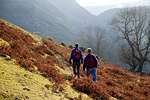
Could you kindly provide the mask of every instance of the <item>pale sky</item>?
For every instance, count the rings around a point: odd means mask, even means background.
[[[80,5],[88,10],[92,13],[96,15],[98,14],[98,9],[96,8],[94,9],[93,7],[99,7],[100,11],[101,9],[100,13],[104,11],[102,10],[107,10],[113,8],[117,8],[130,7],[137,6],[146,5],[150,5],[150,0],[76,0]]]
[[[143,4],[150,3],[150,0],[76,0],[80,5],[85,7],[88,6],[111,6],[109,5],[113,6],[111,5],[117,6],[121,6],[125,4],[126,5],[127,4],[132,5]]]

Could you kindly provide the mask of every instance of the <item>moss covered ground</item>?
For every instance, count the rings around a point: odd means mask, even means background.
[[[67,83],[63,85],[63,90],[61,91],[62,92],[53,90],[55,86],[54,84],[44,77],[38,74],[32,73],[17,65],[16,65],[14,60],[8,59],[7,58],[9,57],[0,57],[0,100],[69,100],[70,98],[75,99],[79,98],[81,94],[72,89],[69,85],[69,82],[67,85]],[[82,98],[84,98],[87,100],[88,97],[86,98],[82,96]],[[56,92],[53,92],[54,91]]]

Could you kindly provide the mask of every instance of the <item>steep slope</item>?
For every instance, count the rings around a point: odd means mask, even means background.
[[[11,58],[16,59],[17,63],[26,68],[32,71],[33,70],[37,69],[36,68],[42,72],[51,77],[53,77],[54,80],[58,82],[62,82],[63,77],[62,77],[60,72],[55,69],[56,68],[52,66],[59,66],[63,68],[64,66],[64,64],[63,63],[59,63],[59,61],[58,57],[63,57],[62,61],[65,62],[66,62],[64,58],[65,56],[66,58],[68,54],[64,51],[66,51],[70,50],[66,48],[59,45],[53,41],[49,39],[36,39],[31,36],[34,36],[30,33],[14,25],[7,23],[6,21],[0,20],[0,38],[7,42],[8,42],[9,45],[5,46],[2,46],[0,49],[0,53],[3,54],[9,55]],[[49,72],[49,75],[48,74]]]
[[[65,99],[63,100],[77,99],[81,98],[84,100],[91,100],[91,98],[84,94],[76,91],[72,88],[70,82],[66,80],[70,79],[71,71],[67,62],[66,62],[68,55],[69,54],[65,51],[70,51],[70,49],[60,45],[50,39],[44,39],[44,40],[39,37],[32,34],[18,27],[3,20],[0,20],[0,81],[0,89],[1,87],[0,94],[0,99],[13,100],[19,99],[42,100],[58,100]]]
[[[101,64],[97,70],[97,82],[93,84],[93,82],[86,78],[81,79],[73,81],[73,86],[78,90],[91,95],[95,100],[133,100],[149,100],[150,96],[150,76],[148,75],[142,75],[135,73],[129,72],[128,70],[124,69],[119,66],[110,64]]]
[[[71,26],[76,26],[75,30],[76,29],[78,28],[79,29],[86,26],[87,25],[94,24],[93,22],[96,17],[97,16],[95,16],[91,14],[86,10],[80,6],[79,5],[76,1],[77,0],[60,0],[62,1],[58,0],[49,0],[52,4],[56,6],[65,16],[66,14],[67,19],[68,19],[73,22],[72,23],[73,25]]]
[[[16,65],[14,60],[12,60],[8,57],[0,57],[0,95],[0,100],[68,100],[78,98],[81,96],[81,94],[73,89],[67,84],[63,84],[61,88],[62,89],[61,92],[57,91],[56,91],[59,87],[54,83],[50,81],[46,78],[36,73],[32,73],[17,65]],[[87,95],[82,94],[82,98],[84,100],[91,99],[86,96]]]
[[[116,15],[117,14],[119,13],[121,9],[117,8],[112,8],[114,9],[107,10],[102,13],[96,17],[98,17],[97,21],[98,19],[97,23],[98,22],[97,24],[99,25],[107,31],[108,33],[106,36],[113,40],[114,39],[118,36],[120,35],[116,32],[114,30],[111,24],[111,23],[113,19]]]
[[[103,6],[87,6],[86,9],[94,15],[98,16],[99,15],[105,11],[109,9],[114,8],[113,6],[109,5],[105,6],[107,5]]]
[[[78,34],[81,29],[87,25],[91,24],[94,17],[84,9],[77,4],[75,0],[43,0],[45,1],[35,0],[30,1],[28,0],[1,0],[0,3],[0,17],[4,19],[8,20],[15,24],[20,26],[32,32],[36,32],[41,35],[44,36],[49,36],[55,38],[60,41],[63,41],[69,43],[72,41],[76,40],[78,36],[75,34]]]
[[[55,95],[57,94],[52,94],[52,90],[49,90],[51,86],[52,89],[53,83],[51,83],[51,82],[40,75],[29,72],[19,66],[16,65],[14,61],[10,60],[8,60],[9,58],[0,57],[0,91],[0,100],[16,100],[24,99],[44,100],[57,98],[58,99],[62,97],[60,96]],[[48,86],[49,86],[49,89],[45,87]]]
[[[118,14],[121,9],[117,8],[112,8],[114,9],[107,10],[102,13],[101,14],[97,16],[100,22],[100,23],[104,23],[101,25],[104,25],[105,28],[107,24],[107,26],[111,24],[112,19],[116,16],[117,12]]]
[[[119,99],[124,100],[149,100],[150,96],[150,75],[144,75],[136,73],[130,72],[128,70],[124,69],[117,65],[107,64],[103,62],[105,61],[101,61],[100,65],[97,70],[97,82],[93,83],[89,78],[87,78],[81,69],[81,79],[73,79],[71,75],[71,71],[70,66],[67,61],[69,54],[71,50],[67,47],[63,46],[56,42],[50,39],[43,39],[20,28],[3,20],[0,20],[0,81],[0,89],[1,87],[0,94],[0,98],[8,100],[13,98],[26,99],[33,99],[35,98],[40,100],[41,98],[47,100],[51,99],[58,100],[62,99],[81,100],[91,100],[90,96],[95,100],[115,100]],[[86,96],[89,95],[90,97]]]
[[[70,37],[69,37],[72,32],[70,29],[70,23],[64,14],[60,12],[57,8],[50,3],[49,0],[39,1],[41,0],[31,0],[33,1],[25,0],[1,0],[0,3],[0,17],[10,21],[22,27],[23,27],[32,32],[36,32],[41,35],[46,36],[44,35],[52,36],[52,37],[62,41],[69,41]]]

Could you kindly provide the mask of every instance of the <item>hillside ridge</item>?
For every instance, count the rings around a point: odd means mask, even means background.
[[[11,79],[8,81],[13,81],[14,83],[7,84],[9,85],[16,84],[20,84],[17,79],[19,78],[28,83],[26,85],[30,84],[30,85],[29,89],[34,90],[36,90],[35,91],[31,91],[25,93],[25,95],[23,90],[20,90],[24,87],[16,85],[15,86],[17,87],[6,87],[4,83],[6,79],[1,78],[0,87],[3,87],[8,88],[8,95],[4,90],[0,91],[0,97],[10,100],[10,99],[15,100],[15,96],[16,97],[20,100],[21,99],[26,99],[47,100],[52,99],[61,100],[59,99],[68,100],[73,99],[81,97],[85,100],[90,100],[92,99],[83,93],[78,92],[71,87],[71,83],[66,80],[65,82],[65,77],[69,77],[70,74],[71,76],[71,70],[69,67],[69,63],[67,66],[67,61],[67,56],[65,51],[68,50],[69,52],[69,48],[67,49],[63,46],[50,39],[43,39],[36,35],[26,31],[25,30],[2,19],[0,19],[0,63],[2,63],[0,67],[2,69],[6,66],[5,70],[1,70],[1,72],[6,72],[9,76]],[[29,74],[29,77],[31,74],[31,78],[35,73],[36,75],[35,80],[34,77],[30,80],[26,80],[23,75],[17,76],[14,76],[14,74],[18,74],[19,75],[21,70],[23,70],[24,74]],[[33,87],[31,86],[35,84],[36,86],[41,85],[35,89],[37,87]],[[41,88],[48,88],[48,90],[44,90]],[[45,91],[47,96],[45,98],[44,95]],[[37,89],[38,93],[34,94]],[[39,82],[43,80],[43,83]],[[8,68],[11,67],[11,69]],[[0,76],[3,77],[3,75]],[[18,92],[21,91],[20,93]],[[27,96],[28,98],[25,97]]]
[[[5,62],[5,63],[8,69],[10,67],[6,64],[10,62],[9,61],[3,60],[3,56],[8,56],[7,60],[12,59],[14,60],[16,64],[22,68],[26,69],[26,71],[30,71],[32,73],[36,73],[43,76],[52,83],[56,84],[55,88],[56,90],[56,94],[62,93],[62,91],[70,91],[64,88],[71,87],[68,89],[71,89],[76,94],[78,95],[71,97],[72,95],[68,93],[67,97],[74,100],[88,100],[92,99],[89,97],[91,97],[95,100],[103,99],[106,100],[123,100],[129,100],[133,99],[140,100],[148,100],[150,97],[150,76],[148,75],[141,75],[137,73],[130,72],[126,69],[119,67],[121,66],[109,64],[101,62],[100,65],[97,70],[97,82],[93,83],[90,79],[86,77],[84,73],[81,70],[81,78],[79,79],[73,79],[71,74],[72,74],[71,66],[68,62],[68,58],[71,51],[72,50],[68,47],[49,38],[42,38],[24,30],[24,29],[18,27],[4,20],[0,19],[0,61]],[[62,88],[61,84],[67,84],[67,86]],[[4,66],[0,66],[1,69]],[[18,77],[17,75],[16,78]],[[3,90],[2,93],[4,92]],[[82,99],[85,98],[87,99]],[[44,99],[47,100],[49,99]]]

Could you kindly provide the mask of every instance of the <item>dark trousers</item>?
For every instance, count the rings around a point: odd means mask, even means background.
[[[75,77],[77,75],[79,79],[80,77],[80,61],[73,61],[73,70]]]

